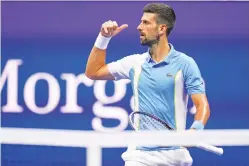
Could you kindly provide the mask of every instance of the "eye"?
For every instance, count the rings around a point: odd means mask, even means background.
[[[148,21],[147,20],[143,20],[144,25],[145,24],[148,24]]]
[[[142,20],[142,23],[144,24],[148,24],[150,23],[146,20]]]

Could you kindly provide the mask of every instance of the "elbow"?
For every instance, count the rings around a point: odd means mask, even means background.
[[[85,73],[84,73],[86,77],[92,80],[94,80],[96,76],[96,72],[95,74],[94,70],[92,70],[92,69],[88,67],[88,64],[85,69]]]
[[[85,71],[85,76],[90,79],[92,80],[96,80],[97,78],[96,74]]]
[[[90,79],[93,80],[99,80],[99,77],[98,72],[94,72],[90,70],[87,70],[86,68],[85,72],[85,76]]]
[[[86,77],[91,78],[91,74],[87,69],[86,67],[85,72],[86,73],[84,73]]]

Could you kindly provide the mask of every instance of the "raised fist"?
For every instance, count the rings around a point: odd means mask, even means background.
[[[101,35],[107,37],[112,37],[116,35],[122,31],[124,29],[128,27],[128,24],[124,24],[120,26],[119,27],[116,21],[112,21],[110,20],[102,24],[101,31]]]

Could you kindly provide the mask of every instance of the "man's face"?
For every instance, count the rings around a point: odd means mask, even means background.
[[[157,41],[158,37],[159,30],[158,25],[156,21],[156,14],[152,13],[144,13],[141,19],[141,23],[139,24],[137,28],[140,34],[140,41],[142,45],[147,45],[151,46],[153,44]]]

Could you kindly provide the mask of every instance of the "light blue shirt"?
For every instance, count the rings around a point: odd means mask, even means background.
[[[168,55],[162,62],[158,63],[154,62],[149,53],[137,54],[131,55],[112,63],[108,64],[108,68],[110,72],[115,78],[116,80],[123,79],[130,79],[132,85],[134,96],[134,110],[147,112],[163,120],[176,130],[185,130],[186,126],[186,119],[188,96],[194,94],[201,93],[205,93],[205,89],[203,80],[199,69],[195,61],[190,57],[185,54],[175,50],[172,44],[169,44],[171,49]],[[141,148],[145,150],[147,148]]]

